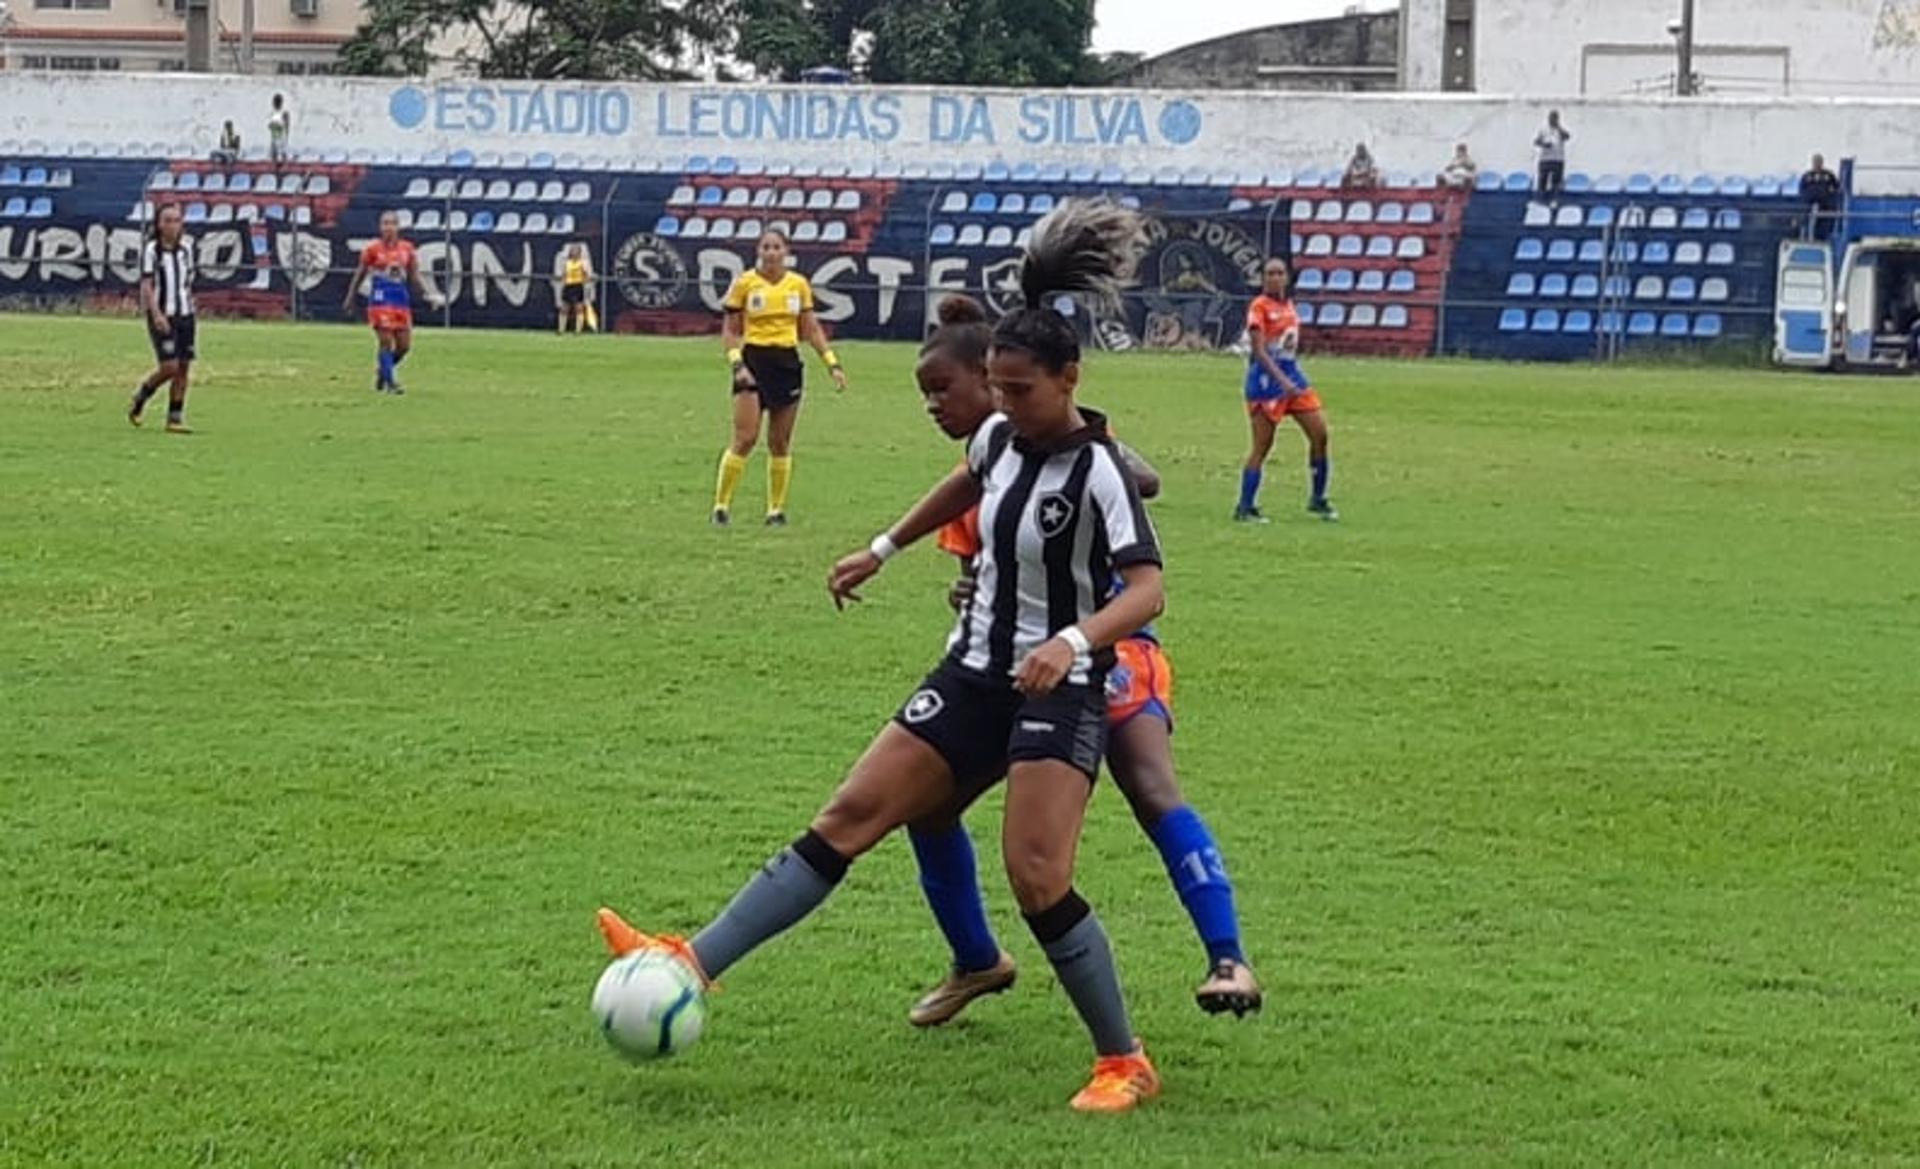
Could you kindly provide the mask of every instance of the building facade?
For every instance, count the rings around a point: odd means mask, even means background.
[[[187,0],[4,0],[0,17],[0,70],[48,70],[70,72],[172,72],[186,69],[188,13]],[[253,72],[264,75],[301,75],[332,72],[338,51],[359,24],[361,13],[357,0],[253,0]],[[244,0],[205,0],[212,27],[212,71],[245,73]]]

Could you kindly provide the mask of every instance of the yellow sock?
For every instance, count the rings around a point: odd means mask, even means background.
[[[748,464],[747,458],[734,454],[729,447],[721,456],[716,487],[714,507],[718,510],[730,510],[734,494]]]
[[[791,481],[793,460],[791,456],[785,457],[770,457],[768,464],[768,513],[784,513]]]

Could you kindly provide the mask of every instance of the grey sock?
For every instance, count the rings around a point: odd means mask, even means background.
[[[790,846],[773,857],[736,895],[719,916],[694,937],[691,944],[707,978],[718,979],[724,971],[761,944],[800,921],[825,900],[838,882],[823,876]]]
[[[1108,938],[1097,917],[1090,910],[1076,924],[1055,940],[1042,945],[1062,984],[1092,1036],[1097,1054],[1116,1055],[1133,1052],[1137,1040],[1130,1024]]]

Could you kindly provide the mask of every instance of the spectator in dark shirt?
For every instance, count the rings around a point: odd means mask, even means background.
[[[1367,147],[1364,143],[1358,144],[1341,180],[1341,188],[1363,190],[1378,187],[1380,180],[1379,173]]]
[[[1562,125],[1558,110],[1551,110],[1547,122],[1532,142],[1538,153],[1537,190],[1551,201],[1557,198],[1564,186],[1567,144],[1572,135]]]
[[[1460,142],[1456,147],[1453,157],[1437,177],[1441,185],[1454,189],[1465,189],[1473,186],[1477,176],[1477,165],[1470,155],[1468,145]]]
[[[224,123],[218,146],[212,153],[213,162],[229,166],[238,161],[241,151],[241,141],[233,122],[229,120]]]
[[[1826,167],[1823,155],[1816,153],[1811,157],[1811,167],[1800,179],[1800,197],[1809,205],[1811,237],[1818,240],[1827,240],[1832,232],[1840,201],[1840,181],[1837,175]]]

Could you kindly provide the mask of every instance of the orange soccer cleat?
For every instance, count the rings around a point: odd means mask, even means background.
[[[597,911],[597,926],[609,950],[618,958],[640,950],[653,949],[666,951],[680,960],[698,976],[703,986],[712,986],[711,980],[707,978],[691,945],[682,937],[675,935],[650,935],[637,930],[625,921],[613,910],[603,907]]]
[[[1119,1112],[1131,1110],[1143,1101],[1157,1096],[1161,1088],[1161,1082],[1143,1047],[1136,1043],[1135,1050],[1128,1054],[1097,1057],[1090,1083],[1072,1098],[1071,1107],[1077,1111],[1096,1112]]]

